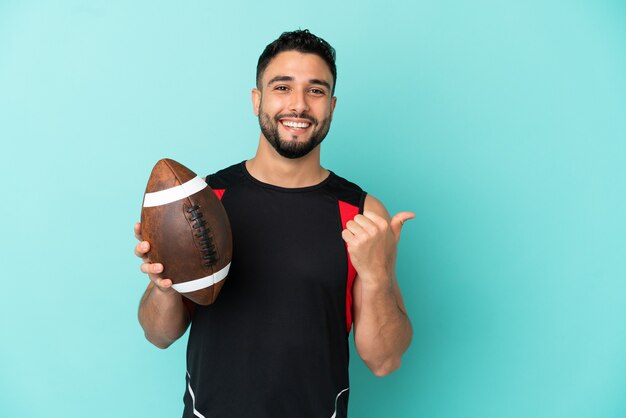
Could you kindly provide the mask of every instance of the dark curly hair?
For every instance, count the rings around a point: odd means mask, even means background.
[[[323,39],[316,36],[305,29],[288,32],[283,32],[278,39],[266,46],[258,61],[256,76],[257,87],[261,88],[261,80],[264,72],[272,59],[277,55],[282,52],[294,50],[303,53],[309,53],[317,55],[325,61],[332,73],[333,79],[332,93],[334,93],[336,83],[337,73],[335,61],[336,57],[335,49],[327,42]]]

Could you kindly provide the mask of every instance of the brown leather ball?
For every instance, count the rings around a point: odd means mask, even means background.
[[[229,221],[225,210],[218,197],[203,179],[183,165],[171,159],[162,159],[157,162],[152,171],[146,188],[141,215],[141,228],[142,238],[150,243],[150,250],[147,255],[150,261],[161,263],[164,269],[161,277],[171,279],[175,290],[196,303],[203,305],[209,305],[215,301],[227,275],[232,256],[232,236]]]

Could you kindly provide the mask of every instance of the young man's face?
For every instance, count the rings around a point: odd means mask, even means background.
[[[322,58],[314,54],[305,54],[295,51],[285,51],[275,56],[266,68],[262,76],[260,89],[253,89],[253,103],[255,113],[259,118],[262,134],[281,156],[288,158],[298,158],[307,154],[322,142],[329,130],[336,99],[332,95],[333,79],[329,67]]]

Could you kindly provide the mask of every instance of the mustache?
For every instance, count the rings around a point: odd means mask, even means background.
[[[305,119],[316,125],[318,124],[318,120],[314,117],[305,112],[299,114],[297,113],[291,113],[279,114],[274,117],[275,122],[279,122],[280,119],[285,118],[292,118]]]

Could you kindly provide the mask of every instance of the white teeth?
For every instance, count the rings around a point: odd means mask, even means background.
[[[283,125],[293,128],[306,128],[310,126],[310,123],[302,122],[282,121]]]

